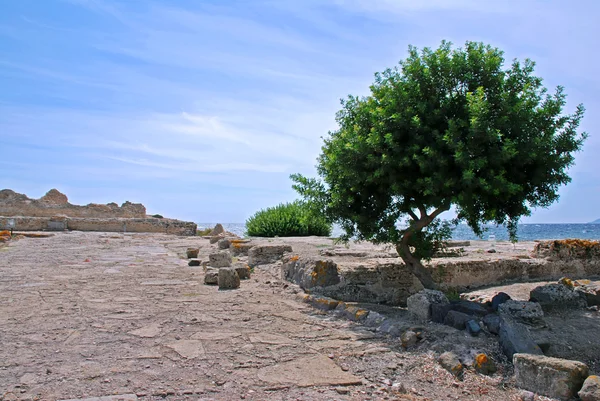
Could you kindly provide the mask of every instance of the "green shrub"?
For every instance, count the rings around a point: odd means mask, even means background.
[[[212,228],[205,228],[207,229],[197,230],[197,235],[200,236],[207,236],[211,231],[212,233]]]
[[[300,236],[330,236],[332,227],[323,216],[317,215],[306,203],[295,201],[297,202],[281,204],[277,206],[261,210],[251,217],[246,222],[247,236],[273,237],[277,236],[281,237]]]
[[[162,219],[163,217],[163,216],[159,214],[155,214],[150,217]]]

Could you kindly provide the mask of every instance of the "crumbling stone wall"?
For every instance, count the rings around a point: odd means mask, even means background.
[[[10,219],[15,223],[14,228],[15,231],[59,231],[68,230],[87,231],[110,232],[137,232],[162,233],[186,236],[192,236],[196,235],[197,225],[192,222],[188,222],[170,219],[146,218],[137,218],[133,219],[125,218],[108,218],[104,219],[92,218],[72,218],[62,217],[58,218],[38,217],[0,217],[0,228],[7,228]]]
[[[283,279],[295,282],[309,292],[348,302],[382,303],[392,305],[406,305],[406,301],[409,296],[423,289],[419,281],[409,270],[400,259],[364,259],[357,262],[336,258],[317,261],[311,258],[292,256],[284,259],[281,270]],[[600,277],[600,258],[592,259],[585,258],[562,260],[556,260],[551,259],[506,259],[490,261],[479,260],[444,262],[427,266],[436,282],[441,290],[454,290],[463,291],[515,282],[554,281],[566,276],[575,279]],[[317,269],[321,265],[333,266],[336,268],[327,270],[327,281],[322,285],[308,285],[307,283],[317,282],[322,269]],[[337,277],[332,278],[330,273],[337,269]]]
[[[141,204],[126,202],[120,206],[115,203],[103,204],[89,204],[85,206],[74,205],[69,203],[67,196],[54,189],[50,190],[41,199],[30,199],[26,195],[17,193],[9,189],[0,190],[0,216],[11,217],[22,216],[41,217],[65,216],[70,217],[93,218],[146,218],[146,208]]]

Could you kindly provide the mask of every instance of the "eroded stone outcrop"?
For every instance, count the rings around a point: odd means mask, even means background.
[[[141,204],[127,201],[120,206],[115,203],[101,204],[97,204],[91,203],[84,206],[70,204],[66,195],[55,189],[51,189],[41,199],[32,199],[23,194],[17,193],[9,189],[0,190],[0,216],[11,217],[17,216],[40,217],[46,217],[61,216],[87,218],[146,218],[146,208]]]
[[[164,218],[154,218],[146,215],[146,208],[141,204],[126,202],[120,206],[115,203],[103,204],[89,204],[85,206],[69,204],[67,196],[55,189],[50,190],[40,199],[30,199],[26,195],[17,193],[9,189],[0,190],[0,228],[11,227],[18,231],[62,231],[67,230],[117,232],[139,232],[162,233],[189,236],[196,235],[196,223]]]

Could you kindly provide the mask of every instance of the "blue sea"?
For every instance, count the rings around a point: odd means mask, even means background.
[[[518,227],[518,239],[522,241],[575,238],[583,239],[600,240],[600,224],[520,224]],[[508,240],[508,233],[505,227],[501,226],[486,226],[487,230],[481,238],[476,236],[468,226],[464,225],[459,225],[453,229],[453,239],[458,240]],[[244,237],[245,229],[245,224],[241,223],[229,223],[223,225],[226,230]],[[214,227],[216,223],[198,223],[198,229]],[[332,235],[334,237],[339,236],[342,231],[338,228],[334,228]]]

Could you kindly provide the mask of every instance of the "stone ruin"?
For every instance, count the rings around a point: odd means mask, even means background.
[[[155,218],[146,215],[146,209],[144,205],[127,201],[120,206],[116,203],[100,204],[91,203],[84,206],[70,204],[67,196],[56,189],[52,189],[39,199],[32,199],[27,196],[8,189],[0,190],[0,229],[11,229],[21,231],[58,231],[69,230],[119,232],[152,232],[191,236],[196,234],[196,223],[188,222],[173,219]]]

